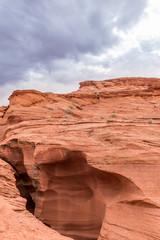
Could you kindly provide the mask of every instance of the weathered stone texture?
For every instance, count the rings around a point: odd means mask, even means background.
[[[35,203],[34,215],[60,233],[75,239],[122,240],[160,240],[160,125],[160,79],[132,78],[117,79],[101,81],[88,81],[81,83],[79,90],[68,94],[62,94],[42,93],[34,90],[16,91],[10,96],[10,106],[1,114],[0,127],[0,155],[11,163],[17,172],[17,184],[23,196],[25,188]]]

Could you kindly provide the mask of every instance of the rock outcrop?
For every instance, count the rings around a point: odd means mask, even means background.
[[[16,91],[9,97],[10,103],[9,107],[0,109],[0,156],[2,160],[10,164],[16,176],[16,185],[22,197],[26,199],[26,208],[44,223],[64,235],[79,240],[92,239],[105,240],[159,240],[160,236],[160,156],[159,148],[160,124],[160,79],[134,78],[122,78],[113,80],[97,81],[87,81],[80,84],[80,90],[67,94],[42,93],[34,90]],[[14,201],[14,205],[19,208],[22,202]]]

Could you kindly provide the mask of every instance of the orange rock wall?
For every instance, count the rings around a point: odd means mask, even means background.
[[[81,83],[78,91],[67,94],[42,93],[34,90],[16,91],[10,96],[10,106],[2,113],[0,124],[0,156],[7,159],[14,167],[19,175],[17,180],[19,188],[25,187],[35,203],[35,215],[44,222],[61,233],[75,239],[122,240],[148,240],[153,239],[158,240],[160,236],[160,165],[159,140],[160,132],[159,128],[160,122],[160,79],[135,78],[123,78],[103,81],[88,81]]]

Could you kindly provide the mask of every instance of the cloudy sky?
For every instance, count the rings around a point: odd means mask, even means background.
[[[17,89],[35,89],[46,92],[64,93],[76,90],[80,81],[89,80],[102,80],[110,78],[135,76],[154,77],[160,77],[160,0],[57,0],[0,0],[0,105],[5,105],[9,103],[7,99],[12,92]]]

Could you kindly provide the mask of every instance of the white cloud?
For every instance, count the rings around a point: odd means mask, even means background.
[[[160,1],[156,0],[149,0],[148,5],[144,11],[138,24],[137,24],[130,29],[126,31],[120,30],[116,28],[113,29],[114,33],[119,36],[121,37],[121,41],[119,45],[113,48],[108,50],[108,53],[114,58],[118,58],[118,57],[123,55],[130,51],[132,49],[136,48],[140,50],[141,50],[141,42],[148,41],[151,43],[157,40],[159,41],[160,39],[160,29],[158,25],[160,22]],[[153,52],[156,53],[156,52],[157,51]]]

